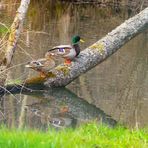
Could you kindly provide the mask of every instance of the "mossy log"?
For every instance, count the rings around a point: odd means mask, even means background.
[[[61,65],[50,71],[48,76],[45,78],[37,77],[31,78],[26,81],[26,85],[31,84],[35,84],[38,82],[43,83],[45,86],[50,87],[54,87],[65,86],[67,85],[82,74],[86,72],[109,57],[119,49],[126,43],[133,38],[138,34],[142,32],[146,29],[148,28],[148,8],[146,8],[138,14],[131,18],[127,20],[119,26],[113,30],[100,40],[81,52],[79,56],[75,60],[72,64],[71,66],[67,67],[63,65]],[[39,81],[36,80],[38,79]]]

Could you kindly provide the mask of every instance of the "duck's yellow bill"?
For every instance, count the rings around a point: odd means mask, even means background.
[[[80,38],[80,42],[84,43],[85,41],[81,39]]]

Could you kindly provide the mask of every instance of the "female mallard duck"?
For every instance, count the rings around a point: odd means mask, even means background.
[[[79,41],[81,42],[85,42],[79,37],[81,36],[74,36],[72,39],[72,45],[62,45],[56,46],[51,49],[49,49],[47,53],[44,55],[48,56],[46,55],[50,54],[56,57],[61,57],[65,59],[65,63],[64,61],[65,64],[70,64],[73,59],[78,56],[80,52]]]
[[[49,70],[50,70],[55,67],[55,62],[52,56],[52,55],[49,54],[45,56],[45,58],[34,60],[30,62],[26,65],[25,66],[25,67],[30,68],[38,72],[40,72],[40,73],[42,77],[46,77],[47,73],[48,75]]]

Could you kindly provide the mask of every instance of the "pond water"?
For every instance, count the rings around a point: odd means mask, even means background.
[[[24,127],[45,129],[49,126],[53,126],[57,128],[70,127],[76,127],[83,123],[93,120],[100,122],[106,123],[111,126],[117,123],[120,123],[129,127],[145,127],[148,123],[148,118],[147,114],[148,110],[148,52],[148,32],[144,32],[129,42],[117,52],[105,61],[81,76],[74,81],[65,88],[61,88],[50,90],[44,90],[28,94],[18,93],[20,94],[7,95],[1,98],[0,105],[0,123],[5,124],[9,127]],[[8,76],[8,82],[14,79],[25,79],[37,73],[24,67],[26,63],[31,60],[43,57],[46,51],[53,46],[61,44],[69,44],[72,36],[76,34],[80,35],[85,41],[85,43],[80,45],[82,50],[98,40],[127,19],[130,17],[126,8],[118,9],[118,11],[110,7],[100,7],[96,5],[91,5],[87,4],[83,5],[47,1],[47,3],[35,2],[31,3],[23,31],[21,35],[13,62],[13,68],[10,69]],[[15,11],[18,5],[9,5],[0,9],[1,21],[9,26],[12,22],[15,15]]]

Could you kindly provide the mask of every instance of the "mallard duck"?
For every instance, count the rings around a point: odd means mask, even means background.
[[[56,118],[50,118],[49,120],[49,124],[53,125],[54,127],[61,128],[67,127],[71,125],[73,120],[73,119],[65,117],[56,117],[58,118],[54,117]]]
[[[70,64],[73,59],[78,56],[80,52],[79,41],[81,42],[85,42],[79,37],[81,36],[74,36],[72,39],[72,45],[62,45],[56,46],[51,49],[49,49],[47,53],[44,55],[48,56],[46,55],[50,54],[56,57],[60,57],[59,56],[65,59],[65,63],[64,61],[65,64]]]
[[[52,55],[49,54],[45,56],[45,58],[34,60],[30,62],[26,65],[25,66],[25,67],[30,68],[38,72],[40,72],[41,76],[44,77],[46,76],[49,71],[50,70],[55,67],[55,62],[52,56]]]

